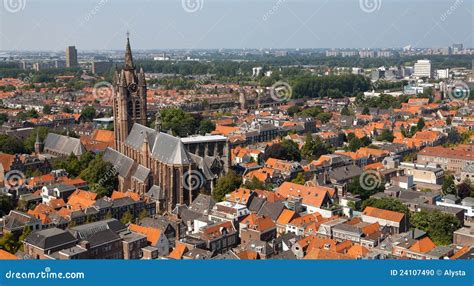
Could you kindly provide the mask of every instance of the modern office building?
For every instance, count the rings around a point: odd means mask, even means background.
[[[76,46],[69,46],[66,50],[66,67],[76,67],[78,64],[77,55],[77,51],[75,47]]]
[[[414,76],[417,77],[426,77],[430,78],[431,76],[431,61],[429,60],[418,60],[414,65]]]

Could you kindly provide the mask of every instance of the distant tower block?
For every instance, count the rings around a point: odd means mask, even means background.
[[[246,110],[247,108],[247,102],[246,98],[245,93],[241,92],[243,93],[240,93],[239,98],[240,107],[242,110]]]

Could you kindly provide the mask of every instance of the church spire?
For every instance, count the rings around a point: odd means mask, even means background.
[[[125,65],[124,69],[127,70],[134,70],[135,68],[133,61],[133,60],[130,43],[129,38],[129,32],[127,32],[127,40],[125,56]]]

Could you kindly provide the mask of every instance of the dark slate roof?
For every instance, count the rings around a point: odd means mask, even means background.
[[[49,189],[55,189],[59,191],[59,193],[70,192],[74,192],[76,189],[76,187],[72,185],[58,184],[54,184],[56,185],[51,185],[45,186]]]
[[[127,230],[127,227],[119,221],[115,219],[107,219],[101,221],[95,222],[74,227],[70,228],[70,232],[76,237],[80,239],[84,239],[89,241],[89,237],[97,233],[108,229],[114,232],[114,233],[118,233]]]
[[[154,144],[156,135],[156,131],[140,124],[135,123],[126,139],[125,144],[126,144],[137,150],[142,148],[143,145],[145,141],[145,138],[148,143],[149,150],[152,150],[153,145],[151,144]]]
[[[212,260],[240,260],[240,258],[232,251],[230,250],[222,254],[220,254],[212,258]]]
[[[282,212],[285,207],[284,206],[281,202],[269,203],[271,202],[266,201],[263,205],[258,214],[268,217],[269,217],[273,220],[276,221]]]
[[[118,173],[121,177],[128,177],[133,167],[134,163],[134,161],[130,158],[120,153],[113,149],[109,148],[107,148],[103,156],[103,160],[112,164],[116,169]]]
[[[40,220],[31,215],[18,211],[13,210],[11,211],[10,211],[9,215],[5,216],[3,222],[3,226],[7,229],[23,228],[26,224],[31,222],[36,223],[40,221]]]
[[[133,177],[142,182],[145,182],[148,177],[148,176],[150,173],[150,169],[147,168],[142,165],[138,165],[134,174]]]
[[[261,198],[257,196],[254,196],[251,200],[249,207],[249,210],[252,212],[258,213],[265,202],[266,200],[265,198]]]
[[[100,208],[101,209],[108,208],[112,207],[113,203],[112,202],[109,198],[104,197],[99,199],[94,203],[94,206],[96,206]]]
[[[161,231],[165,231],[166,229],[171,223],[166,216],[158,216],[154,218],[148,217],[146,217],[139,221],[141,226],[157,228],[161,230]]]
[[[32,232],[25,238],[25,242],[35,246],[42,249],[49,249],[65,244],[69,243],[73,243],[77,241],[73,235],[67,231],[57,228],[51,228]]]
[[[213,157],[205,156],[205,158],[202,157],[191,153],[189,153],[189,156],[192,161],[196,163],[196,164],[199,168],[201,172],[207,180],[211,180],[218,176],[212,174],[211,167],[214,162],[215,158]]]
[[[179,214],[183,222],[193,221],[196,219],[202,219],[207,220],[207,218],[203,218],[203,215],[200,213],[190,210],[186,208],[183,208],[179,209]]]
[[[290,250],[286,250],[288,251],[284,251],[272,256],[272,259],[277,259],[290,260],[297,259],[295,254]]]
[[[117,240],[117,239],[121,239],[119,235],[110,229],[106,229],[90,234],[86,239],[90,244],[91,248],[92,247]]]
[[[44,142],[44,150],[48,150],[64,155],[68,156],[72,153],[79,156],[86,152],[85,148],[80,141],[80,139],[51,133],[48,134]]]
[[[171,135],[164,133],[159,133],[156,137],[153,146],[152,153],[152,157],[162,162],[170,164],[179,165],[188,165],[192,162],[190,158],[188,153],[185,148],[184,145],[180,139]]]
[[[160,186],[155,185],[154,184],[146,194],[146,196],[155,200],[161,200],[165,199],[165,194],[163,190],[162,190]]]
[[[349,165],[342,167],[336,168],[330,171],[329,174],[330,179],[333,179],[337,181],[342,181],[350,179],[361,175],[363,171],[361,168],[355,165]]]
[[[201,214],[205,214],[205,212],[209,213],[212,209],[216,202],[213,199],[210,195],[200,194],[193,201],[189,207],[189,209],[196,212]]]
[[[128,206],[132,205],[136,203],[134,200],[129,197],[124,197],[120,198],[113,200],[113,206],[116,207]]]

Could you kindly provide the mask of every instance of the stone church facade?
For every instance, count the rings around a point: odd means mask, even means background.
[[[226,137],[220,136],[195,136],[180,138],[161,131],[161,118],[159,110],[156,115],[155,129],[147,128],[147,86],[143,69],[137,70],[134,64],[129,39],[127,39],[124,68],[115,71],[113,84],[114,90],[113,104],[115,148],[108,148],[104,155],[104,160],[113,164],[119,178],[119,192],[132,191],[157,202],[157,211],[164,212],[170,212],[178,205],[190,204],[195,197],[202,191],[210,193],[218,177],[227,171],[230,165],[230,148]]]

